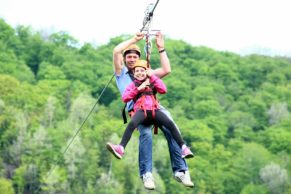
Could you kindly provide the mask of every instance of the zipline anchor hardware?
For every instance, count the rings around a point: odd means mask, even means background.
[[[153,17],[153,13],[159,1],[160,0],[157,0],[155,4],[151,3],[148,5],[145,11],[145,15],[143,21],[143,26],[140,30],[140,32],[147,31],[149,31],[150,25]]]
[[[153,15],[153,13],[159,1],[160,0],[157,0],[155,4],[154,3],[150,3],[147,7],[145,11],[145,15],[143,21],[143,26],[140,31],[141,32],[146,32],[145,35],[146,40],[146,44],[144,48],[144,49],[146,56],[146,60],[149,68],[150,66],[150,57],[152,45],[150,38],[151,36],[155,36],[157,34],[155,33],[161,30],[150,30],[150,26],[152,21]]]

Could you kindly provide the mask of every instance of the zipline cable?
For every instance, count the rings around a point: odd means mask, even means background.
[[[150,67],[150,57],[152,46],[152,44],[150,40],[150,35],[151,37],[150,30],[151,32],[150,28],[153,16],[154,11],[156,7],[159,2],[159,0],[157,0],[155,4],[151,3],[148,5],[145,11],[145,14],[143,22],[143,26],[140,32],[145,31],[146,31],[146,35],[145,33],[146,38],[146,42],[144,50],[145,50],[147,65],[149,69]]]
[[[97,99],[94,105],[91,109],[89,113],[87,115],[73,137],[70,141],[68,145],[67,145],[65,149],[59,157],[55,163],[55,164],[47,174],[46,177],[49,177],[51,174],[55,169],[57,165],[61,160],[61,156],[64,156],[68,149],[75,139],[88,119],[90,115],[91,115],[98,103],[101,97],[108,86],[111,82],[115,74],[113,74],[107,84],[105,85]],[[33,193],[37,193],[35,192],[39,191],[40,187],[38,187],[38,189]]]
[[[156,7],[159,2],[159,0],[157,0],[155,4],[151,3],[147,6],[145,13],[144,19],[143,22],[143,26],[140,32],[145,31],[146,31],[145,38],[145,45],[144,49],[146,57],[147,67],[147,68],[151,68],[150,62],[150,58],[152,46],[152,43],[150,39],[151,33],[151,29],[150,29],[153,17],[153,14]],[[153,126],[154,132],[154,134],[158,134],[158,126],[156,125]]]
[[[159,1],[160,0],[157,0],[155,4],[150,3],[147,8],[145,12],[145,18],[144,16],[143,26],[141,30],[139,31],[141,32],[145,30],[147,31],[146,40],[146,56],[148,64],[149,66],[149,58],[151,46],[151,42],[149,41],[150,31],[150,26],[154,11]],[[104,87],[97,99],[94,105],[91,109],[82,123],[65,149],[55,163],[55,164],[47,174],[46,177],[49,177],[51,174],[55,169],[57,165],[60,161],[62,155],[63,157],[77,136],[88,119],[90,115],[91,115],[98,103],[98,102],[106,89],[111,82],[115,74],[113,74],[108,82]],[[40,186],[38,186],[38,189],[33,193],[37,193],[40,189]]]
[[[159,0],[157,0],[154,6],[153,3],[150,3],[147,7],[145,12],[145,16],[143,22],[143,26],[140,31],[141,32],[145,30],[150,23],[151,20],[153,16],[154,11],[156,7],[159,2]]]

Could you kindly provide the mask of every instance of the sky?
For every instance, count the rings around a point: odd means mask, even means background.
[[[177,40],[182,40],[194,46],[204,46],[221,51],[228,51],[243,54],[248,54],[252,52],[263,54],[291,56],[291,29],[290,25],[291,13],[290,8],[291,0],[183,0],[177,1],[171,0],[160,0],[155,10],[152,23],[151,28],[157,30],[161,30],[165,37]],[[110,39],[123,34],[134,34],[139,31],[142,27],[146,8],[149,3],[155,2],[155,0],[43,0],[0,0],[0,17],[13,27],[19,25],[30,26],[36,31],[45,31],[49,33],[64,31],[78,40],[81,44],[87,42],[97,45],[107,44]]]

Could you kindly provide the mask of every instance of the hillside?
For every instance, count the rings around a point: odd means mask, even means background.
[[[108,44],[96,47],[89,43],[80,46],[74,38],[67,33],[61,32],[48,35],[20,25],[15,29],[0,18],[0,194],[27,193],[66,193],[71,194],[82,193],[86,194],[103,193],[145,193],[138,172],[138,132],[135,132],[127,148],[125,157],[120,161],[112,157],[105,147],[107,141],[118,142],[125,127],[121,115],[123,104],[113,78],[100,99],[100,94],[113,75],[112,62],[112,51],[115,45],[129,37],[125,35],[112,38]],[[161,131],[154,136],[153,162],[157,193],[207,193],[256,194],[260,193],[283,194],[291,193],[290,175],[291,167],[291,58],[272,57],[261,55],[250,55],[242,56],[228,52],[221,52],[205,47],[195,47],[180,40],[166,39],[167,53],[171,61],[172,73],[164,79],[168,89],[168,94],[157,96],[162,104],[169,109],[180,129],[184,138],[194,151],[195,157],[187,161],[192,178],[195,183],[195,188],[190,190],[173,180],[167,144]],[[159,66],[159,60],[156,48],[153,48],[151,63],[154,68]],[[96,103],[92,113],[86,118]]]

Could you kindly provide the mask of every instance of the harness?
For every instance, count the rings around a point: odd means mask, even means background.
[[[160,0],[158,0],[154,3],[156,4],[150,3],[147,7],[145,12],[145,16],[143,22],[143,26],[140,30],[140,32],[146,31],[146,43],[144,49],[146,56],[146,60],[148,64],[148,67],[150,67],[150,57],[152,45],[150,40],[151,32],[150,28],[153,17],[153,14],[156,7],[159,1]],[[156,92],[151,83],[150,86],[142,92],[138,94],[136,98],[135,97],[134,102],[136,102],[138,98],[142,98],[141,102],[139,104],[139,108],[144,111],[145,117],[147,116],[146,110],[144,106],[145,96],[147,95],[151,96],[153,103],[152,109],[152,113],[153,119],[155,115],[155,111],[159,106],[159,104],[156,98]],[[122,113],[124,124],[128,123],[127,122],[126,111],[125,111],[127,104],[126,102],[123,108]],[[131,118],[134,114],[134,110],[128,110],[128,114],[129,114]],[[154,125],[154,134],[158,134],[158,129],[157,125]],[[133,81],[134,79],[131,73],[130,72],[129,75],[130,76]],[[160,31],[158,30],[151,30],[154,31]]]
[[[149,87],[148,87],[138,94],[134,100],[134,101],[138,107],[138,109],[143,110],[144,112],[145,117],[147,117],[147,113],[146,108],[144,104],[146,99],[146,96],[150,96],[152,100],[152,105],[151,109],[153,118],[155,117],[155,110],[159,108],[159,106],[158,102],[156,98],[156,93],[157,93],[152,84],[150,84]],[[135,81],[135,86],[138,87],[142,84],[141,83],[137,81]],[[141,99],[138,103],[137,100],[141,98]]]
[[[155,115],[155,109],[156,111],[159,107],[159,103],[156,97],[156,93],[157,93],[156,89],[155,89],[153,84],[150,84],[147,88],[140,92],[138,94],[133,100],[139,110],[143,110],[145,118],[147,117],[147,112],[146,108],[144,104],[146,99],[146,96],[150,96],[152,100],[152,108],[151,106],[152,116],[154,119]],[[125,111],[127,103],[126,102],[124,108],[123,106],[122,114],[124,122],[125,125],[127,123],[127,119]],[[138,87],[143,83],[136,80],[134,80],[134,83],[136,87]],[[134,114],[135,113],[133,109],[132,110],[128,110],[128,114],[129,114],[131,118]],[[158,132],[158,126],[156,125],[154,125],[154,134],[157,134]],[[141,99],[139,102],[138,99]]]

